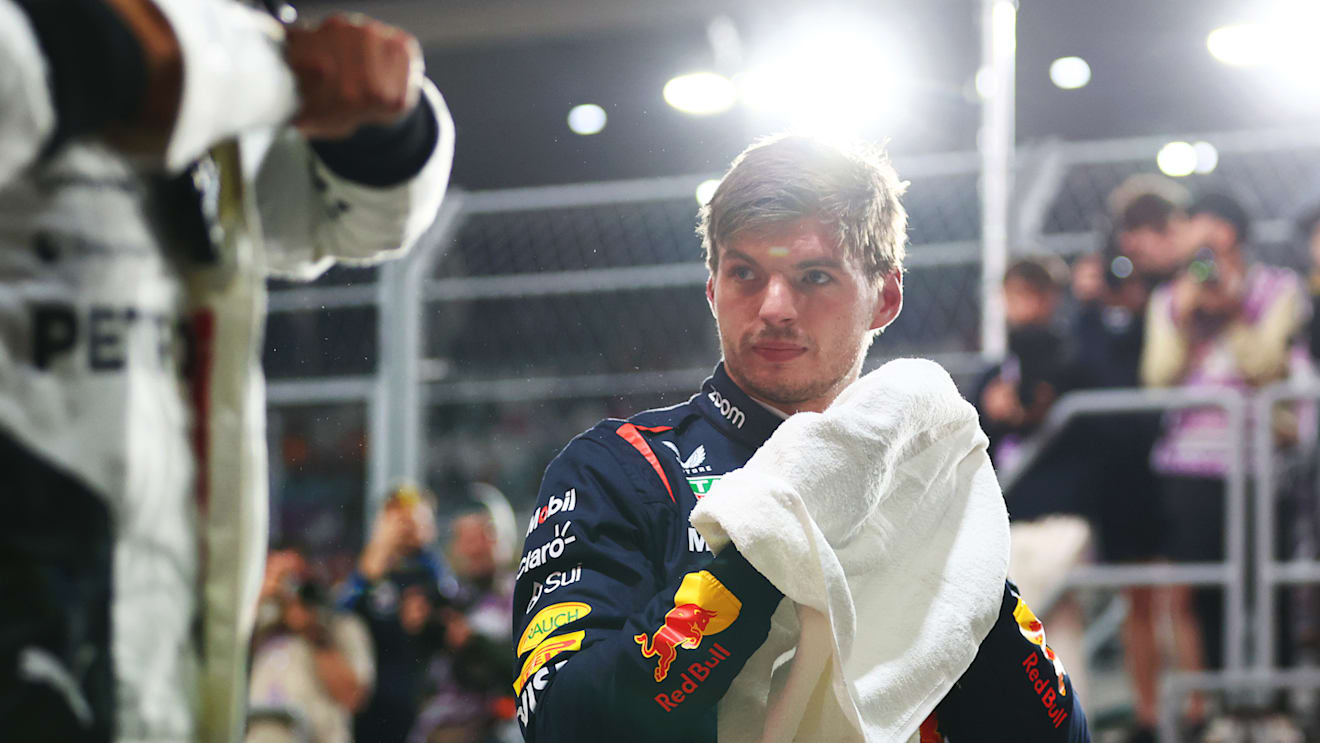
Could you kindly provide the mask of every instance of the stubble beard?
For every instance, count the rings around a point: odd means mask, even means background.
[[[790,413],[796,412],[801,404],[827,398],[826,403],[830,402],[858,375],[868,344],[859,343],[853,353],[806,379],[788,379],[785,374],[772,372],[761,374],[759,379],[748,376],[742,360],[755,358],[752,348],[754,337],[749,336],[742,339],[732,355],[722,336],[721,340],[726,372],[751,397]]]

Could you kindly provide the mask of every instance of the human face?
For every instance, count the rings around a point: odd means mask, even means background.
[[[830,240],[827,232],[816,219],[804,219],[770,235],[750,235],[737,238],[721,248],[717,270],[707,283],[707,295],[719,332],[726,372],[748,395],[786,412],[823,411],[846,386],[858,378],[872,330],[885,327],[898,315],[902,304],[901,275],[896,271],[875,284],[867,280],[859,265]]]
[[[495,552],[496,543],[493,526],[489,518],[483,514],[469,514],[460,517],[453,522],[450,550],[455,569],[462,577],[476,579],[487,578],[493,575],[496,569]]]
[[[1015,277],[1010,277],[1004,281],[1003,299],[1007,324],[1013,328],[1048,325],[1053,318],[1058,302],[1057,292],[1038,290],[1025,280]]]
[[[1144,226],[1123,232],[1120,236],[1120,251],[1130,258],[1139,273],[1150,276],[1160,276],[1172,274],[1184,263],[1194,248],[1188,248],[1188,220],[1180,215],[1172,215],[1163,229]]]
[[[1241,264],[1241,250],[1236,229],[1227,221],[1212,214],[1204,213],[1197,215],[1190,220],[1188,229],[1189,255],[1202,247],[1209,248],[1214,254],[1216,262],[1222,264],[1226,263]]]

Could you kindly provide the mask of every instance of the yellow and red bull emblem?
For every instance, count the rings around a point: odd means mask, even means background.
[[[719,633],[732,624],[741,610],[741,602],[712,574],[704,570],[697,573],[690,573],[685,576],[674,598],[675,607],[666,613],[663,625],[650,635],[643,633],[634,636],[634,640],[640,647],[643,658],[659,657],[654,674],[655,681],[659,683],[667,677],[671,666],[677,656],[677,648],[697,649],[705,636]]]
[[[1058,694],[1066,696],[1066,687],[1064,681],[1067,673],[1060,657],[1048,646],[1044,626],[1022,598],[1019,597],[1013,614],[1022,635],[1030,642],[1042,648],[1045,656],[1053,665],[1058,681]]]

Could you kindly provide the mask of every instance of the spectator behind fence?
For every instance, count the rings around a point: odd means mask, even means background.
[[[357,569],[349,578],[339,605],[364,618],[376,651],[377,678],[374,695],[355,721],[355,738],[364,743],[402,743],[414,724],[432,645],[427,634],[428,623],[436,608],[456,594],[456,583],[446,567],[432,552],[436,535],[434,495],[412,484],[394,486],[377,518],[370,540],[359,559]]]
[[[324,588],[311,579],[304,556],[296,549],[273,549],[269,554],[258,606],[249,694],[252,715],[246,743],[279,743],[298,739],[299,733],[319,743],[349,743],[352,739],[352,716],[368,697],[374,676],[374,663],[370,640],[363,622],[355,615],[330,608]]]
[[[484,504],[474,501],[459,508],[451,523],[447,554],[458,581],[458,590],[450,604],[439,607],[429,622],[428,634],[434,649],[426,672],[424,700],[408,743],[480,743],[494,739],[517,740],[521,738],[513,719],[515,701],[511,692],[513,680],[507,660],[515,652],[509,629],[512,623],[513,576],[507,562],[498,558],[497,540],[492,515]]]
[[[1060,395],[1076,387],[1080,380],[1073,347],[1057,320],[1060,302],[1067,279],[1067,267],[1056,256],[1018,258],[1007,267],[1003,282],[1004,307],[1008,326],[1008,353],[1005,360],[984,372],[973,393],[983,428],[990,439],[991,456],[997,470],[1003,472],[1016,466],[1022,441],[1036,430]],[[1061,487],[1061,482],[1072,479],[1068,463],[1071,453],[1055,445],[1008,492],[1010,517],[1016,520],[1030,520],[1049,513],[1078,511],[1078,505],[1069,498],[1070,487]]]
[[[1289,270],[1248,261],[1246,247],[1250,238],[1250,222],[1244,207],[1226,194],[1204,194],[1192,205],[1187,240],[1194,257],[1172,281],[1155,292],[1149,304],[1141,371],[1144,383],[1151,386],[1219,387],[1245,391],[1288,377],[1305,315],[1304,294],[1300,279]],[[1224,560],[1225,477],[1230,449],[1230,430],[1224,411],[1209,408],[1167,414],[1164,431],[1152,454],[1152,464],[1163,480],[1163,496],[1170,520],[1164,550],[1172,560],[1184,562],[1214,562]],[[1178,641],[1188,643],[1187,653],[1200,658],[1208,668],[1222,665],[1222,608],[1217,589],[1172,588],[1175,611],[1193,615],[1200,626],[1200,637],[1184,632]],[[1283,416],[1276,418],[1276,438],[1296,439],[1296,423]],[[1250,437],[1242,445],[1251,449]]]
[[[1190,193],[1171,181],[1143,174],[1124,183],[1110,196],[1110,228],[1100,252],[1080,259],[1074,273],[1074,288],[1080,283],[1092,289],[1089,302],[1083,302],[1069,335],[1076,341],[1080,366],[1086,370],[1085,387],[1128,389],[1139,387],[1146,307],[1153,288],[1171,276],[1170,268],[1181,259]],[[1159,504],[1159,484],[1149,465],[1150,451],[1160,431],[1159,413],[1130,413],[1091,418],[1081,423],[1095,457],[1086,471],[1100,560],[1107,563],[1151,562],[1160,555],[1165,526],[1163,509]],[[1156,639],[1156,589],[1142,586],[1124,590],[1129,607],[1122,627],[1125,662],[1132,683],[1136,722],[1133,741],[1152,740],[1158,716],[1158,681],[1161,664]],[[1175,617],[1175,635],[1183,632]]]

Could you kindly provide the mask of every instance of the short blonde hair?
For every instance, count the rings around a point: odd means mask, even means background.
[[[907,214],[899,199],[906,189],[881,147],[859,142],[842,144],[795,133],[759,139],[736,157],[709,202],[700,208],[697,227],[709,271],[713,276],[718,267],[720,248],[743,234],[764,234],[809,217],[820,221],[849,256],[856,260],[869,280],[875,282],[902,267],[907,236]]]

